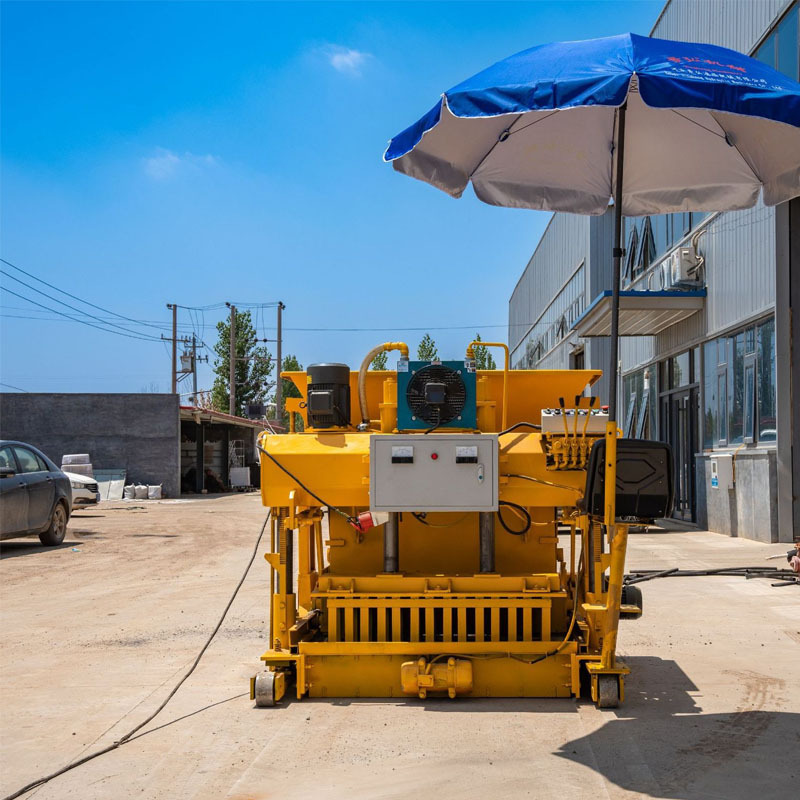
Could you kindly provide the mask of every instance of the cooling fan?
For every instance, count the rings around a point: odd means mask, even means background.
[[[398,426],[399,430],[439,427],[474,428],[476,423],[475,387],[475,373],[463,362],[430,363],[426,362],[409,362],[408,372],[398,372]]]

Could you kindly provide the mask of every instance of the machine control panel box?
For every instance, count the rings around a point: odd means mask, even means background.
[[[496,511],[498,507],[498,436],[493,434],[433,434],[416,434],[372,435],[370,442],[370,510],[394,512],[437,511]]]
[[[564,422],[566,417],[567,428],[570,434],[582,435],[586,424],[586,435],[605,434],[608,420],[608,413],[597,409],[553,408],[549,409],[542,409],[541,416],[542,433],[565,434]],[[575,426],[576,422],[575,416],[577,412],[577,431]]]

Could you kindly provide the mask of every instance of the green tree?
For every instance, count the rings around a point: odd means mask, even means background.
[[[268,380],[274,366],[272,357],[267,348],[257,344],[256,330],[253,326],[250,311],[237,311],[235,345],[236,354],[235,377],[236,381],[235,404],[235,413],[243,417],[249,403],[265,403],[270,387]],[[229,412],[230,338],[230,320],[226,319],[217,324],[218,339],[214,347],[217,358],[214,363],[215,378],[212,390],[212,407],[218,411]]]
[[[417,351],[418,360],[423,361],[432,361],[438,358],[438,351],[435,342],[427,332],[423,337],[418,346]]]
[[[375,357],[371,363],[370,369],[375,370],[386,370],[388,362],[388,352],[384,351],[375,356]]]
[[[289,412],[286,411],[285,402],[286,398],[301,398],[302,394],[295,384],[289,379],[285,378],[281,378],[282,384],[282,394],[284,401],[283,418],[282,423],[288,431],[289,423]],[[303,371],[303,367],[295,355],[287,355],[283,359],[281,372]],[[304,430],[304,425],[302,415],[296,413],[296,430],[300,431]]]
[[[491,353],[488,348],[482,345],[474,345],[473,350],[475,361],[476,369],[481,370],[494,370],[497,368],[496,363]],[[481,337],[479,333],[476,333],[475,337],[475,341],[481,341]]]

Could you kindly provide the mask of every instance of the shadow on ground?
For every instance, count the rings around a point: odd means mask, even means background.
[[[82,545],[84,543],[78,540],[66,540],[59,545],[53,546],[48,546],[42,545],[37,538],[25,540],[5,541],[0,548],[0,560],[22,556],[31,556],[70,548]]]
[[[800,714],[774,710],[784,701],[785,682],[752,671],[735,674],[742,692],[736,707],[727,713],[705,714],[691,694],[697,688],[675,662],[652,657],[626,658],[633,671],[626,688],[626,702],[618,709],[603,714],[609,718],[598,730],[563,744],[555,754],[599,772],[608,781],[631,793],[673,800],[699,800],[705,798],[724,798],[728,800],[763,800],[793,796],[800,774],[800,765],[796,757],[800,743]]]

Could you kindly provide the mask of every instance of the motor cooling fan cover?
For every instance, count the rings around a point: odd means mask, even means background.
[[[456,419],[461,415],[467,400],[467,391],[462,377],[455,369],[442,365],[430,365],[417,371],[411,376],[406,391],[406,400],[412,415],[418,419],[433,425],[444,425]],[[440,404],[430,403],[426,391],[426,386],[433,383],[445,385],[444,402]]]

